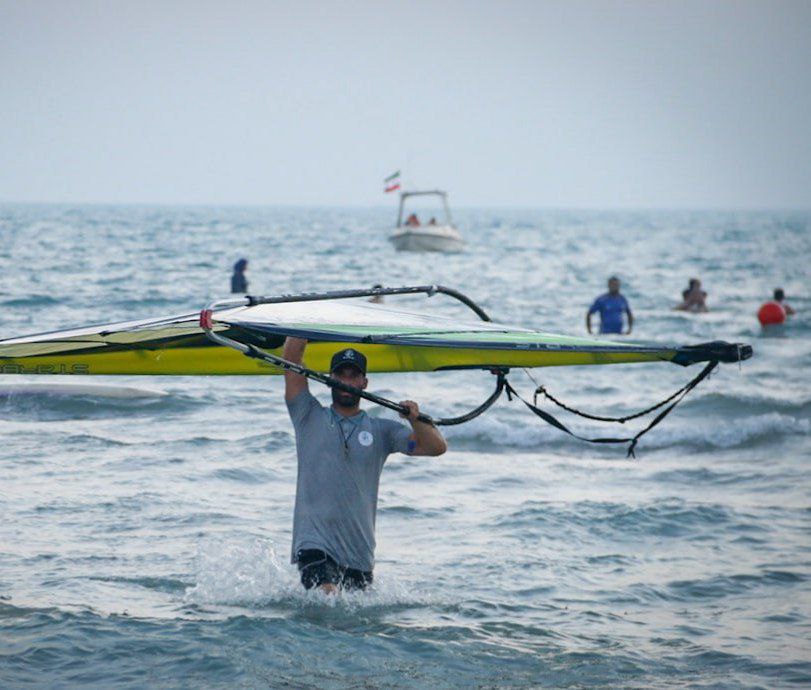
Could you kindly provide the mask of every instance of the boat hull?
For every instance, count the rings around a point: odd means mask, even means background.
[[[398,251],[439,252],[458,252],[462,250],[464,244],[460,232],[451,226],[424,226],[416,228],[401,228],[388,238]]]

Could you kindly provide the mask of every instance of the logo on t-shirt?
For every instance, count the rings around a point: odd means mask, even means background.
[[[368,431],[363,431],[359,432],[358,439],[359,443],[363,446],[366,447],[370,446],[373,442],[373,438],[372,434]]]

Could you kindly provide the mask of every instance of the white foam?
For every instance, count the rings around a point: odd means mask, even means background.
[[[293,566],[283,566],[271,541],[255,537],[233,538],[218,537],[206,539],[199,544],[195,567],[196,584],[186,591],[185,600],[197,604],[227,604],[234,605],[259,604],[288,597],[299,583]]]
[[[414,589],[388,575],[381,577],[376,571],[374,585],[365,591],[345,592],[335,595],[327,595],[319,589],[306,590],[302,587],[296,567],[278,556],[274,543],[268,539],[246,536],[223,536],[204,539],[199,545],[195,565],[195,585],[185,590],[184,601],[188,604],[252,607],[283,603],[299,606],[317,606],[340,607],[348,609],[410,605],[432,605],[440,602],[425,592],[415,593]]]
[[[655,447],[663,447],[685,443],[692,443],[706,445],[716,448],[730,448],[742,445],[752,440],[768,436],[807,435],[811,430],[811,421],[775,412],[737,419],[721,418],[669,427],[662,425],[645,437],[645,443]]]

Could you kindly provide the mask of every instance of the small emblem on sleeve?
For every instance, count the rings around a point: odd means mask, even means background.
[[[359,443],[363,446],[366,447],[370,446],[373,442],[373,438],[372,434],[368,431],[363,431],[359,432],[358,439]]]

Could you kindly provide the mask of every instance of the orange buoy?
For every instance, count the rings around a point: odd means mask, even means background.
[[[786,318],[786,312],[782,305],[775,301],[771,301],[763,304],[757,313],[757,317],[762,326],[783,324]]]

